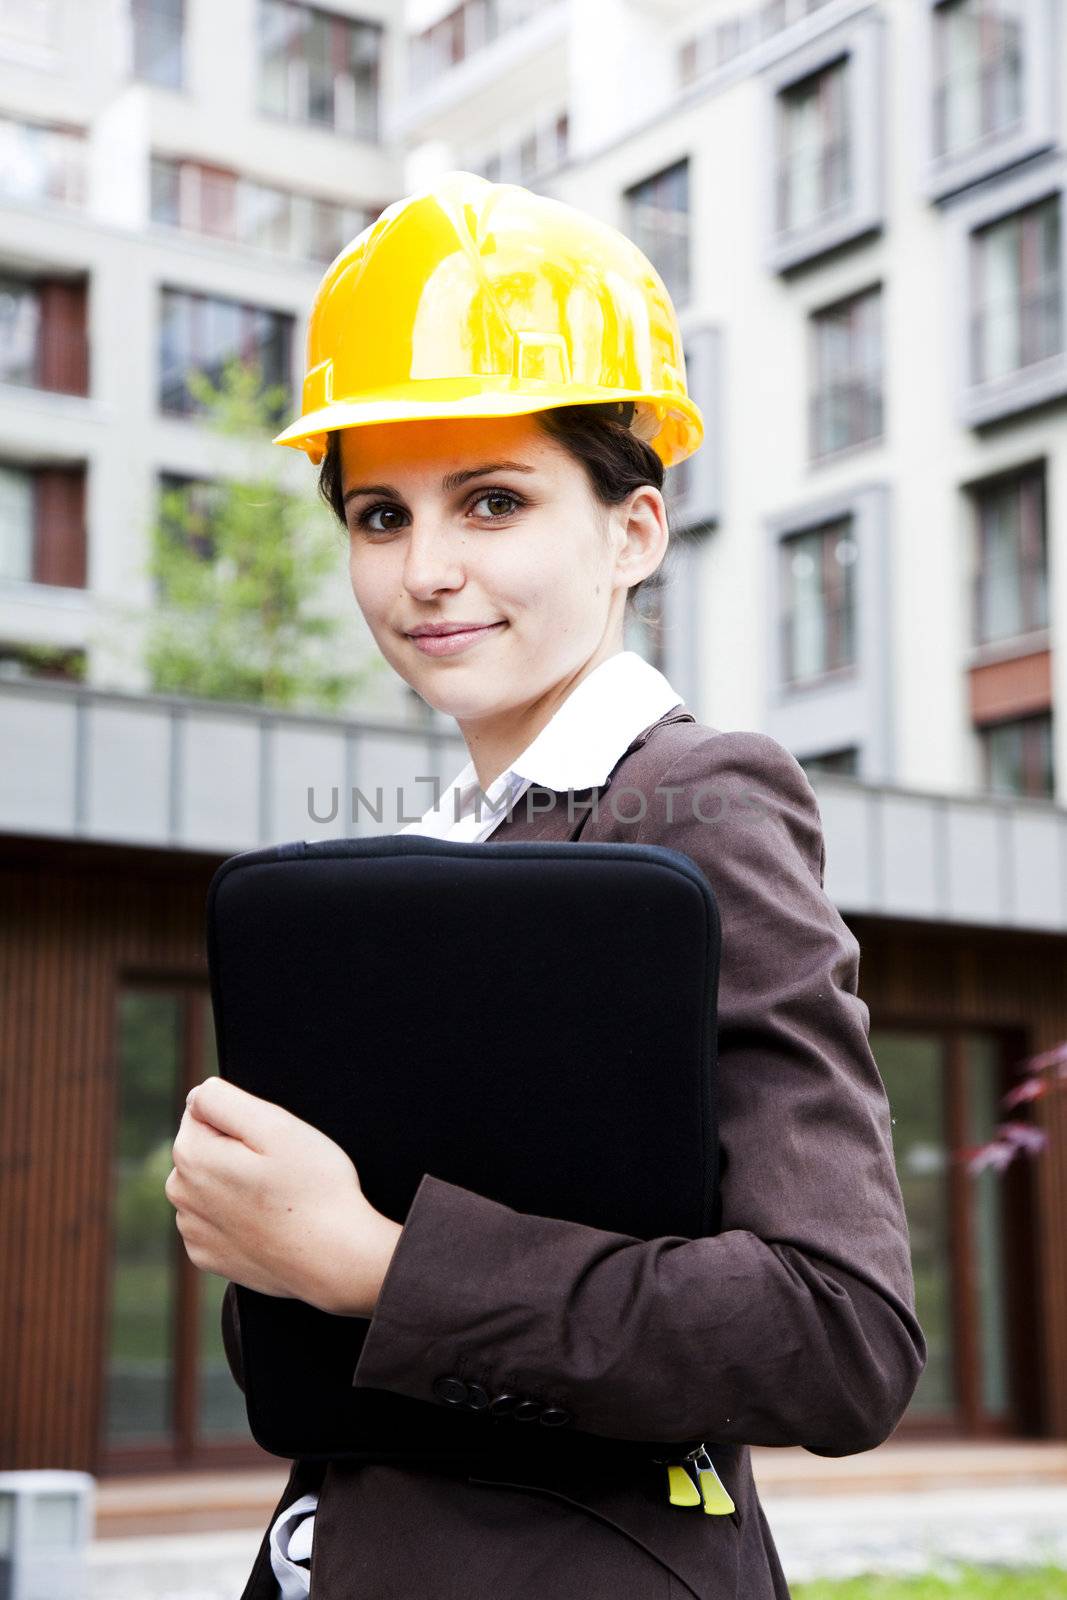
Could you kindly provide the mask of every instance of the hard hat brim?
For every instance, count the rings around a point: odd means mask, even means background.
[[[524,415],[561,406],[627,401],[653,406],[662,423],[651,444],[668,468],[696,452],[704,439],[704,424],[700,410],[686,395],[675,392],[636,392],[630,389],[558,384],[527,379],[520,390],[511,378],[501,377],[499,390],[489,387],[492,377],[478,377],[422,380],[369,394],[356,401],[337,400],[296,420],[274,438],[273,443],[303,450],[315,465],[323,460],[328,432],[368,425],[408,421]]]

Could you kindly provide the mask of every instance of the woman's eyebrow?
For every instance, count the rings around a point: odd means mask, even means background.
[[[530,465],[512,461],[500,461],[493,463],[487,463],[471,469],[465,469],[448,474],[442,480],[442,488],[446,493],[456,490],[469,481],[480,476],[500,471],[517,471],[531,473],[538,469]],[[342,503],[347,504],[349,499],[359,495],[372,494],[401,498],[399,491],[389,485],[358,485],[345,490]]]

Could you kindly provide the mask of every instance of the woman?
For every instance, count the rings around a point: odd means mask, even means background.
[[[320,487],[348,531],[352,591],[384,657],[427,702],[457,719],[471,762],[411,831],[480,840],[544,839],[662,843],[690,855],[714,888],[723,922],[719,1039],[722,1228],[714,1237],[642,1239],[521,1212],[427,1174],[403,1223],[369,1206],[349,1157],[315,1128],[218,1078],[197,1086],[176,1140],[168,1194],[193,1263],[228,1278],[223,1328],[233,1376],[243,1382],[233,1282],[371,1321],[352,1382],[437,1404],[477,1409],[508,1396],[525,1421],[615,1438],[706,1440],[705,1506],[671,1503],[666,1468],[604,1474],[562,1449],[551,1468],[484,1470],[466,1477],[382,1463],[294,1463],[241,1600],[376,1600],[419,1593],[437,1600],[560,1600],[571,1595],[763,1600],[788,1593],[752,1478],[748,1446],[798,1444],[822,1455],[868,1450],[893,1432],[925,1363],[885,1095],[868,1043],[869,1010],[857,995],[859,945],[822,889],[824,850],[817,800],[795,757],[769,736],[700,726],[664,677],[623,646],[625,607],[666,556],[664,470],[700,446],[701,416],[687,395],[678,326],[663,283],[630,241],[593,219],[518,188],[456,172],[384,213],[328,270],[311,315],[304,415],[279,437],[321,463]]]

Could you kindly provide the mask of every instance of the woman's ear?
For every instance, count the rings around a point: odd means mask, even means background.
[[[663,495],[652,485],[640,485],[617,510],[620,515],[622,535],[617,555],[617,570],[623,574],[631,587],[658,568],[665,556],[669,540],[669,528]]]

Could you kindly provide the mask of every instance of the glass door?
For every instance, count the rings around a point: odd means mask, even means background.
[[[114,1141],[109,1335],[101,1446],[103,1465],[110,1471],[129,1466],[167,1466],[212,1459],[212,1444],[247,1447],[249,1437],[244,1399],[229,1370],[222,1341],[221,1308],[225,1279],[196,1269],[188,1259],[164,1185],[173,1164],[171,1151],[190,1087],[218,1071],[210,997],[203,984],[125,984],[119,994],[116,1061],[117,1083]]]
[[[987,1140],[1001,1117],[998,1101],[1008,1084],[1006,1046],[997,1034],[976,1030],[871,1027],[870,1042],[890,1100],[895,1157],[909,1224],[918,1316],[928,1343],[928,1360],[907,1414],[906,1423],[935,1430],[974,1435],[1005,1431],[1018,1425],[1011,1370],[1011,1350],[1017,1319],[1009,1273],[1010,1241],[1018,1226],[1021,1172],[969,1174],[959,1152]]]

